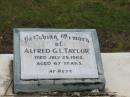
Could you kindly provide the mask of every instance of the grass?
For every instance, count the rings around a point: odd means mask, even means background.
[[[130,4],[130,0],[0,0],[0,31],[1,33],[5,31],[7,31],[8,28],[11,33],[12,28],[17,27],[36,27],[49,28],[47,27],[54,28],[93,28],[97,29],[99,37],[101,47],[101,51],[105,52],[109,52],[114,51],[112,52],[119,51],[130,51]]]

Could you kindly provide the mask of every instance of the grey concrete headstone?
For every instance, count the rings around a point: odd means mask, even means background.
[[[96,89],[103,91],[105,86],[105,81],[102,64],[99,45],[97,34],[95,29],[52,29],[30,28],[15,28],[13,32],[14,32],[14,63],[13,67],[14,73],[14,91],[15,93],[22,92],[40,92],[61,91],[82,91],[86,90],[90,91]]]

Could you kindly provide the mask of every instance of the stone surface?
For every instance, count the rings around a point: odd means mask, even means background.
[[[8,66],[12,63],[10,63],[13,58],[13,55],[11,54],[0,54],[0,95],[4,95],[9,86],[10,83],[12,79],[9,77],[11,76],[9,68],[11,66]]]
[[[16,93],[25,92],[31,93],[36,92],[43,93],[48,92],[63,91],[61,92],[70,91],[81,91],[86,90],[90,91],[95,89],[99,89],[99,91],[103,91],[105,86],[105,81],[100,51],[98,40],[98,37],[95,29],[55,29],[35,28],[16,28],[13,30],[14,34],[14,66],[13,64],[14,72],[14,92]],[[78,59],[73,59],[75,57]]]
[[[51,32],[42,31],[38,31],[30,30],[28,31],[21,31],[20,34],[20,48],[21,68],[21,79],[47,79],[66,78],[98,78],[98,73],[96,60],[94,47],[92,38],[91,32],[55,32],[49,31]]]
[[[105,73],[106,83],[106,89],[108,89],[108,91],[117,92],[118,95],[130,97],[130,53],[104,53],[106,54],[102,54],[103,64]]]
[[[119,97],[130,97],[130,83],[129,85],[130,79],[130,69],[129,71],[130,65],[130,53],[102,53],[102,57],[104,70],[106,81],[106,90],[109,92],[113,92],[111,93],[115,92]],[[9,95],[6,97],[13,97],[14,94],[12,92],[12,88],[11,86],[9,87],[11,81],[9,68],[10,62],[13,58],[13,55],[11,54],[0,54],[0,95]],[[108,96],[103,96],[106,97],[110,97]],[[47,97],[49,96],[44,96]],[[101,97],[103,97],[102,95]]]

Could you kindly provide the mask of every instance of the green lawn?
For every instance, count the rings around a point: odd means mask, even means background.
[[[8,30],[8,31],[12,32],[12,28],[17,27],[36,27],[49,28],[47,27],[54,28],[93,28],[97,29],[101,47],[101,51],[105,52],[118,51],[130,51],[130,0],[0,0],[0,33],[1,33]]]

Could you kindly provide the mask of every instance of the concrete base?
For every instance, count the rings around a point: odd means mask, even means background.
[[[112,93],[112,94],[115,93],[119,96],[117,97],[130,97],[130,83],[129,85],[130,79],[130,53],[102,53],[102,58],[104,70],[106,81],[106,90],[109,94]],[[16,96],[18,97],[18,95],[13,94],[12,89],[12,79],[9,67],[10,67],[11,61],[13,59],[13,55],[11,54],[0,54],[0,95],[10,97]],[[82,93],[73,92],[78,94],[75,95],[82,95]],[[19,94],[20,96],[22,95],[26,96],[23,94]],[[105,97],[109,97],[108,94],[107,96],[103,96]],[[60,97],[62,96],[57,96]],[[48,95],[47,93],[46,95]]]

